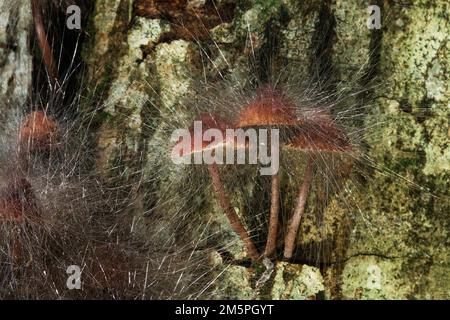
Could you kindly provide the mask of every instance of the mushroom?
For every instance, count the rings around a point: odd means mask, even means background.
[[[42,111],[33,111],[25,118],[20,127],[19,138],[19,147],[21,148],[20,152],[47,151],[57,146],[60,140],[61,136],[57,122],[52,117],[47,115]]]
[[[0,191],[0,223],[9,223],[20,224],[26,221],[39,221],[39,212],[37,207],[35,197],[31,185],[24,177],[14,176]],[[11,257],[16,265],[22,259],[22,246],[20,242],[20,227],[12,229],[13,235],[11,242]]]
[[[202,132],[194,132],[194,126],[189,127],[189,131],[191,139],[191,144],[190,151],[180,155],[181,157],[190,156],[197,153],[202,153],[208,150],[212,150],[213,152],[219,148],[224,148],[232,142],[226,139],[226,128],[232,128],[231,125],[224,120],[216,116],[210,115],[202,115],[198,121],[202,121]],[[257,261],[260,257],[258,250],[251,239],[246,229],[231,204],[221,180],[217,164],[213,163],[208,165],[208,170],[211,177],[213,187],[219,201],[221,207],[229,221],[231,226],[243,241],[249,256],[252,261]],[[209,129],[217,129],[221,131],[223,139],[209,143],[203,141],[203,133]],[[194,141],[196,138],[201,139],[202,143],[198,146]],[[195,136],[201,133],[201,137]]]
[[[325,152],[332,153],[347,153],[352,151],[352,147],[350,142],[341,127],[334,122],[329,113],[322,111],[315,111],[304,119],[299,122],[299,130],[296,136],[288,145],[289,147],[307,152],[308,156],[303,182],[298,191],[297,200],[292,219],[291,219],[285,239],[284,258],[291,259],[292,257],[299,228],[302,216],[304,212],[307,199],[313,176],[315,156],[319,153]]]
[[[45,152],[54,148],[58,143],[61,136],[56,121],[41,111],[36,111],[29,114],[20,125],[18,139],[18,144],[19,148],[18,153],[19,158],[17,163],[18,167],[13,168],[11,177],[7,179],[6,183],[0,190],[0,223],[10,223],[21,224],[25,222],[35,222],[40,223],[40,216],[35,195],[29,182],[23,175],[21,170],[28,168],[28,154],[32,152]],[[16,227],[12,229],[13,235],[11,240],[12,244],[11,257],[16,262],[21,259],[22,246],[20,242],[20,227]]]
[[[10,180],[4,188],[0,190],[0,222],[10,221],[15,222],[20,222],[24,221],[25,213],[27,218],[33,219],[37,218],[37,208],[33,191],[30,183],[23,177],[16,176]]]
[[[248,104],[240,113],[236,125],[237,128],[253,127],[289,127],[297,124],[294,110],[294,106],[290,101],[271,85],[264,85],[259,91],[255,99]],[[264,253],[265,257],[270,257],[275,253],[276,247],[276,240],[278,232],[278,226],[280,187],[280,177],[278,172],[271,176],[271,200],[269,224],[267,241]]]

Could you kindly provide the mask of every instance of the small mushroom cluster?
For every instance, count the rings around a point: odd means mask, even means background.
[[[11,223],[17,225],[25,223],[40,223],[40,211],[36,196],[29,181],[27,180],[25,172],[28,168],[28,162],[32,153],[39,152],[47,152],[57,147],[60,136],[59,126],[55,120],[41,111],[36,111],[29,114],[24,120],[20,126],[18,140],[17,160],[14,165],[10,173],[10,177],[0,190],[0,223]],[[15,262],[20,261],[21,243],[17,240],[18,236],[12,239],[12,257]],[[15,229],[20,231],[20,228]]]
[[[350,140],[341,126],[336,123],[329,112],[321,110],[314,110],[297,114],[300,109],[278,89],[271,85],[265,85],[260,88],[252,101],[243,106],[235,119],[228,121],[214,114],[203,115],[196,121],[201,121],[205,131],[211,128],[218,129],[223,132],[223,140],[212,143],[204,143],[199,146],[192,145],[191,153],[201,153],[212,149],[224,148],[236,141],[228,141],[225,132],[227,128],[239,129],[250,128],[264,128],[270,130],[277,128],[287,133],[288,139],[284,143],[285,147],[294,149],[304,153],[307,158],[307,162],[302,184],[298,190],[295,208],[291,217],[284,240],[284,260],[292,259],[298,233],[313,178],[316,160],[319,154],[326,153],[350,153],[353,148]],[[261,255],[231,204],[219,175],[217,164],[208,164],[213,187],[221,207],[229,221],[232,228],[239,236],[245,245],[248,255],[252,261],[257,261],[264,257],[271,258],[275,256],[277,246],[276,242],[279,230],[280,190],[280,177],[278,173],[273,174],[271,178],[271,200],[268,233],[264,253]],[[237,145],[233,143],[234,148],[249,148],[248,142],[243,145]],[[189,131],[191,135],[191,142],[195,139],[192,126]]]

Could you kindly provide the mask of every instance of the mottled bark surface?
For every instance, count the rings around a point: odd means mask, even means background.
[[[311,67],[320,67],[340,85],[364,87],[370,94],[355,97],[355,102],[363,106],[364,122],[368,128],[377,123],[376,130],[366,136],[367,153],[377,170],[371,170],[364,182],[347,184],[345,194],[331,201],[326,209],[323,224],[319,228],[311,215],[305,214],[298,243],[314,257],[297,263],[276,262],[274,272],[256,297],[280,299],[359,299],[450,298],[449,262],[450,258],[450,207],[449,203],[450,135],[449,123],[450,107],[450,23],[448,19],[449,5],[446,0],[436,1],[416,0],[402,6],[393,1],[376,1],[382,9],[382,30],[367,29],[368,2],[360,0],[307,1],[293,0],[252,1],[238,0],[198,1],[174,1],[171,5],[155,0],[97,0],[86,32],[90,38],[83,45],[83,57],[88,66],[89,92],[105,106],[98,117],[101,124],[98,134],[99,168],[120,168],[124,181],[132,182],[133,192],[142,194],[135,210],[141,236],[145,238],[146,224],[157,223],[150,217],[144,218],[142,213],[152,208],[152,195],[167,191],[166,186],[183,181],[176,170],[161,171],[159,184],[148,183],[166,159],[158,158],[157,145],[165,124],[177,107],[180,114],[190,112],[178,105],[189,92],[197,91],[202,78],[214,79],[219,74],[232,76],[245,82],[252,70],[248,63],[254,52],[270,51],[288,66],[295,65],[297,76],[311,77]],[[22,103],[26,101],[31,71],[26,29],[30,21],[25,8],[16,13],[5,11],[0,14],[0,91]],[[256,281],[264,270],[258,266],[251,268],[241,265],[228,266],[222,255],[212,254],[210,261],[223,271],[216,282],[216,298],[254,298]],[[217,241],[230,242],[230,252],[237,260],[244,256],[243,245],[231,230],[213,198],[192,203],[191,209],[203,208],[204,220],[211,222],[210,233],[218,232]],[[227,184],[234,196],[233,205],[238,207],[249,198],[261,199],[252,183],[241,186]],[[281,185],[296,190],[300,182],[282,176]],[[368,71],[368,76],[355,79],[361,68]],[[282,204],[286,211],[293,206],[288,197]],[[172,194],[180,203],[186,199],[180,194]],[[248,223],[258,225],[251,217],[245,217]],[[295,170],[302,172],[305,164],[299,164]],[[17,42],[23,42],[16,51],[12,49]],[[205,186],[204,194],[212,192],[210,186]],[[15,27],[16,33],[5,27],[9,24]],[[167,229],[167,238],[175,236]],[[195,238],[200,235],[194,233],[186,237]]]
[[[0,95],[5,98],[1,103],[1,108],[10,108],[11,105],[15,106],[24,104],[29,97],[29,93],[31,82],[32,62],[32,58],[30,50],[30,29],[32,20],[31,15],[31,8],[29,4],[21,6],[16,6],[14,1],[7,0],[0,2]]]
[[[157,1],[104,1],[98,0],[90,31],[94,41],[85,50],[85,57],[91,67],[93,79],[107,88],[104,126],[100,135],[100,146],[104,151],[103,161],[119,156],[130,166],[143,166],[151,173],[153,164],[145,155],[152,147],[152,136],[169,112],[192,87],[195,78],[230,73],[245,80],[249,71],[247,61],[251,52],[266,46],[288,61],[302,61],[296,72],[307,77],[312,63],[322,65],[344,84],[352,82],[360,68],[369,68],[371,81],[360,80],[362,86],[373,86],[371,101],[358,101],[366,107],[366,124],[378,123],[377,131],[368,138],[368,153],[381,172],[375,171],[359,190],[348,193],[353,205],[349,207],[342,201],[332,201],[326,212],[325,231],[314,231],[314,226],[305,222],[300,242],[307,248],[309,244],[331,242],[328,260],[338,262],[316,269],[300,265],[278,264],[262,296],[273,298],[395,298],[449,298],[450,282],[448,278],[449,242],[449,218],[448,185],[450,156],[448,119],[449,113],[449,41],[450,28],[446,13],[449,9],[447,1],[414,1],[408,6],[387,1],[378,3],[382,9],[382,29],[378,31],[366,28],[368,1],[352,1],[216,1],[219,8],[226,7],[223,20],[219,22],[216,11],[211,11],[211,1],[179,1],[171,6],[159,5]],[[222,298],[252,297],[256,270],[232,265],[224,271],[218,284]],[[268,43],[268,24],[277,38],[276,43]],[[208,37],[198,29],[203,20]],[[199,20],[192,22],[192,15],[197,11]],[[136,164],[135,158],[148,159]],[[180,29],[183,20],[188,22]],[[193,39],[186,36],[191,31]],[[219,228],[227,229],[226,223]]]

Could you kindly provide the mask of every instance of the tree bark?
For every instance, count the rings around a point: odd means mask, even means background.
[[[319,70],[330,70],[337,83],[351,84],[361,67],[368,69],[368,76],[359,83],[373,94],[355,98],[365,112],[364,127],[378,129],[366,136],[367,152],[375,169],[364,182],[347,185],[345,198],[331,200],[326,210],[323,230],[305,220],[296,245],[306,248],[316,245],[331,243],[328,261],[335,262],[318,268],[305,265],[315,261],[298,261],[292,264],[277,263],[273,277],[267,282],[266,298],[300,299],[313,297],[362,299],[375,298],[449,298],[450,284],[448,261],[450,254],[448,234],[450,217],[449,184],[450,159],[449,128],[450,26],[447,17],[450,8],[447,0],[410,1],[408,6],[388,1],[375,1],[381,9],[382,25],[380,30],[368,29],[369,2],[360,0],[306,1],[217,1],[218,10],[212,10],[210,1],[176,1],[170,6],[155,6],[154,0],[96,0],[94,11],[85,30],[91,39],[83,44],[83,57],[88,66],[89,87],[97,102],[103,104],[98,135],[98,167],[110,168],[121,162],[121,176],[130,181],[150,180],[155,166],[152,155],[162,124],[192,88],[192,78],[230,73],[241,79],[249,78],[248,55],[259,50],[276,51],[278,58],[297,65],[299,77],[310,78],[312,65]],[[3,110],[13,104],[26,105],[31,83],[31,58],[28,43],[31,19],[29,3],[24,1],[18,6],[8,6],[0,14],[0,92]],[[251,278],[259,276],[256,271],[242,266],[231,266],[216,283],[230,299],[252,296]],[[177,182],[176,173],[169,171],[164,183]],[[241,204],[246,200],[239,194],[233,200]],[[94,89],[102,88],[103,95],[95,97]],[[354,202],[350,210],[345,201]],[[149,202],[136,206],[147,208]],[[155,187],[157,193],[166,189]],[[179,115],[187,111],[179,109]]]

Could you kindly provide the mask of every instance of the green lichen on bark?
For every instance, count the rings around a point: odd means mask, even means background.
[[[276,272],[273,286],[270,298],[277,300],[281,299],[284,300],[307,300],[305,299],[314,300],[320,298],[324,291],[324,281],[319,269],[306,265],[294,265],[283,262],[279,262],[276,267]]]
[[[0,108],[7,110],[12,110],[11,105],[18,106],[24,106],[29,96],[29,91],[31,86],[32,58],[30,50],[30,28],[32,24],[31,7],[29,3],[25,2],[20,5],[11,0],[0,3],[0,95],[3,97]]]
[[[396,178],[377,173],[371,181],[365,198],[359,200],[363,211],[369,217],[373,232],[366,232],[369,228],[361,224],[356,225],[350,245],[349,255],[364,252],[383,255],[370,262],[366,257],[354,257],[346,264],[343,290],[346,297],[354,297],[355,291],[361,289],[360,298],[448,298],[450,280],[444,275],[438,286],[434,277],[448,268],[449,249],[448,244],[449,209],[448,132],[449,105],[447,84],[449,75],[448,62],[448,38],[450,26],[445,14],[448,10],[448,3],[441,1],[424,3],[417,0],[412,7],[390,6],[384,9],[391,16],[383,25],[383,37],[380,50],[379,77],[386,83],[369,119],[370,123],[382,122],[378,133],[369,139],[371,157],[400,176]],[[366,288],[367,268],[371,264],[379,267],[383,279],[380,289],[371,290]],[[406,181],[399,183],[399,178],[412,182],[415,186]]]
[[[100,133],[100,148],[106,149],[105,162],[141,157],[147,160],[136,165],[144,167],[144,179],[153,176],[152,170],[169,159],[158,157],[157,146],[166,129],[163,119],[172,116],[175,109],[182,118],[190,112],[179,104],[185,95],[195,88],[196,79],[224,73],[227,79],[248,80],[249,66],[247,57],[265,46],[268,24],[280,32],[278,54],[289,62],[303,61],[297,73],[307,76],[310,72],[310,63],[315,60],[324,20],[330,22],[328,43],[322,43],[327,63],[331,63],[334,77],[341,86],[368,86],[374,97],[369,102],[356,95],[353,102],[365,105],[367,127],[376,128],[366,137],[369,155],[376,167],[363,187],[349,184],[345,195],[330,202],[322,229],[317,228],[311,216],[305,218],[300,245],[332,239],[337,250],[329,254],[332,261],[339,262],[322,269],[324,279],[317,277],[315,285],[304,284],[302,266],[291,266],[298,269],[288,281],[283,275],[285,267],[278,265],[270,283],[273,291],[265,294],[272,298],[307,298],[310,292],[326,291],[326,298],[370,299],[409,298],[449,298],[450,280],[447,276],[449,256],[449,193],[450,133],[448,125],[450,103],[448,86],[450,74],[448,5],[447,1],[415,1],[408,7],[385,4],[382,13],[384,18],[381,31],[367,29],[368,1],[331,1],[330,5],[309,1],[284,0],[280,1],[238,1],[233,21],[215,26],[211,31],[211,41],[199,42],[166,37],[172,26],[163,20],[140,17],[129,19],[131,3],[98,1],[93,20],[94,41],[85,52],[95,84],[101,83],[107,90],[104,126]],[[222,273],[216,296],[226,298],[251,298],[255,281],[244,266],[230,266],[223,261],[217,264]],[[238,242],[212,199],[208,202],[192,197],[192,207],[198,209],[207,221],[213,219],[211,231],[225,234],[220,241]],[[165,191],[174,182],[187,183],[181,171],[165,166],[159,192]],[[360,75],[369,69],[376,74],[374,84],[365,82]],[[108,72],[94,73],[99,61],[108,61]],[[371,282],[373,269],[381,273],[380,286]],[[230,250],[236,258],[243,258],[242,244]],[[205,63],[199,62],[201,48],[210,55]],[[241,194],[232,200],[237,208],[242,202]],[[101,12],[110,12],[115,19],[103,19]],[[251,197],[252,185],[244,188]],[[175,194],[181,202],[182,195]]]

